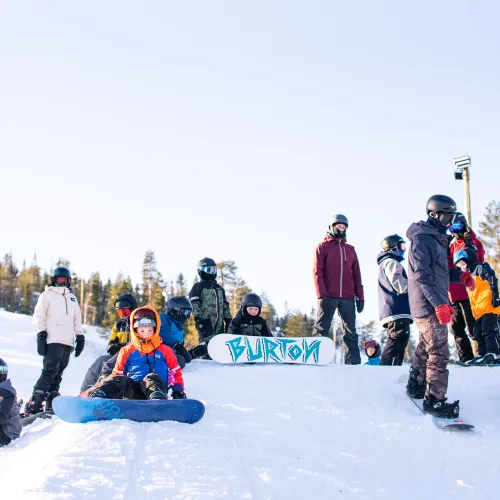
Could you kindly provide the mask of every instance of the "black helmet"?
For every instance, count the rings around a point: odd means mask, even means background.
[[[184,324],[190,316],[192,312],[192,305],[189,299],[184,296],[175,296],[170,298],[167,302],[165,306],[165,310],[168,315]]]
[[[468,223],[466,218],[464,214],[460,212],[457,212],[453,224],[450,226],[449,231],[450,233],[459,237],[463,237],[463,235],[467,232],[468,228]]]
[[[51,286],[64,286],[69,288],[71,284],[71,276],[70,272],[67,268],[63,267],[57,267],[52,271],[50,282]],[[67,278],[63,283],[58,283],[57,278]]]
[[[457,212],[456,203],[452,198],[445,195],[433,195],[428,201],[426,207],[427,214],[430,218],[438,221],[443,226],[449,227],[454,221]]]
[[[242,300],[242,306],[245,307],[258,307],[260,310],[262,307],[262,301],[260,297],[256,294],[255,293],[251,293],[245,295]]]
[[[336,224],[340,224],[338,223],[345,224],[347,227],[348,225],[348,221],[347,217],[341,214],[335,214],[332,218],[330,225],[330,226],[334,226]]]
[[[393,248],[400,248],[400,245],[404,244],[405,240],[397,234],[393,234],[384,238],[381,244],[383,250],[387,251]]]
[[[460,250],[459,250],[454,254],[453,259],[453,263],[456,265],[460,260],[464,260],[468,264],[468,268],[473,271],[478,264],[478,257],[476,252],[472,248],[466,247]]]
[[[8,366],[6,362],[1,358],[0,359],[0,382],[2,382],[6,380],[8,375]]]
[[[120,309],[130,309],[131,311],[137,309],[138,305],[136,300],[134,296],[130,294],[126,294],[119,296],[117,300],[115,302],[115,309],[119,310]]]
[[[215,261],[210,258],[206,257],[202,259],[198,262],[197,270],[198,268],[198,274],[202,280],[215,280],[217,275],[217,265]]]

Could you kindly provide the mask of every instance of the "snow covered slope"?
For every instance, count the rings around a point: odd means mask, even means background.
[[[41,421],[29,426],[21,438],[0,451],[0,489],[3,498],[24,499],[105,499],[156,500],[225,498],[234,499],[411,499],[454,500],[495,498],[500,474],[500,390],[498,382],[500,368],[451,368],[450,396],[460,398],[464,416],[476,425],[476,432],[468,434],[446,433],[435,428],[429,417],[424,417],[404,395],[404,385],[397,385],[398,378],[407,368],[332,365],[324,367],[289,365],[253,365],[225,366],[206,361],[195,361],[184,371],[188,396],[203,400],[207,409],[204,420],[192,426],[174,423],[143,424],[126,421],[73,425],[57,420]],[[12,381],[26,399],[39,373],[41,358],[37,356],[31,318],[0,312],[0,355],[10,363]],[[79,359],[72,358],[62,388],[63,394],[77,394],[85,369],[104,345],[91,328],[87,328],[88,347]]]

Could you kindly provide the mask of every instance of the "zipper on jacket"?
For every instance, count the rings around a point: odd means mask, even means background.
[[[340,296],[342,299],[343,283],[343,263],[344,265],[343,257],[343,253],[342,244],[340,241],[339,245],[341,256],[341,263],[340,282]]]
[[[68,305],[65,292],[64,290],[63,296],[65,300],[66,310],[66,315],[68,315]]]

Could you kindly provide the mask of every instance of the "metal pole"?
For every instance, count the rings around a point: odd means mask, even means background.
[[[80,285],[81,288],[80,293],[80,303],[81,307],[83,307],[84,291],[84,281],[82,277]]]
[[[465,201],[467,216],[468,223],[470,228],[472,228],[471,202],[470,199],[470,181],[469,168],[465,166],[463,173],[464,186],[465,196]]]

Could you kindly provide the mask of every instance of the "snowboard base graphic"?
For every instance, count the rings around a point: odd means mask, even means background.
[[[262,337],[225,334],[220,334],[213,337],[208,344],[208,352],[211,358],[217,362],[230,364],[239,363],[284,363],[318,365],[326,365],[332,363],[334,356],[334,344],[332,340],[326,337],[297,337],[293,338],[279,337]]]
[[[125,419],[141,422],[158,422],[168,420],[191,424],[199,421],[205,413],[205,406],[199,401],[190,399],[180,400],[118,400],[98,398],[86,398],[66,396],[60,396],[53,400],[54,414],[66,422],[75,423],[83,423],[102,420]]]

